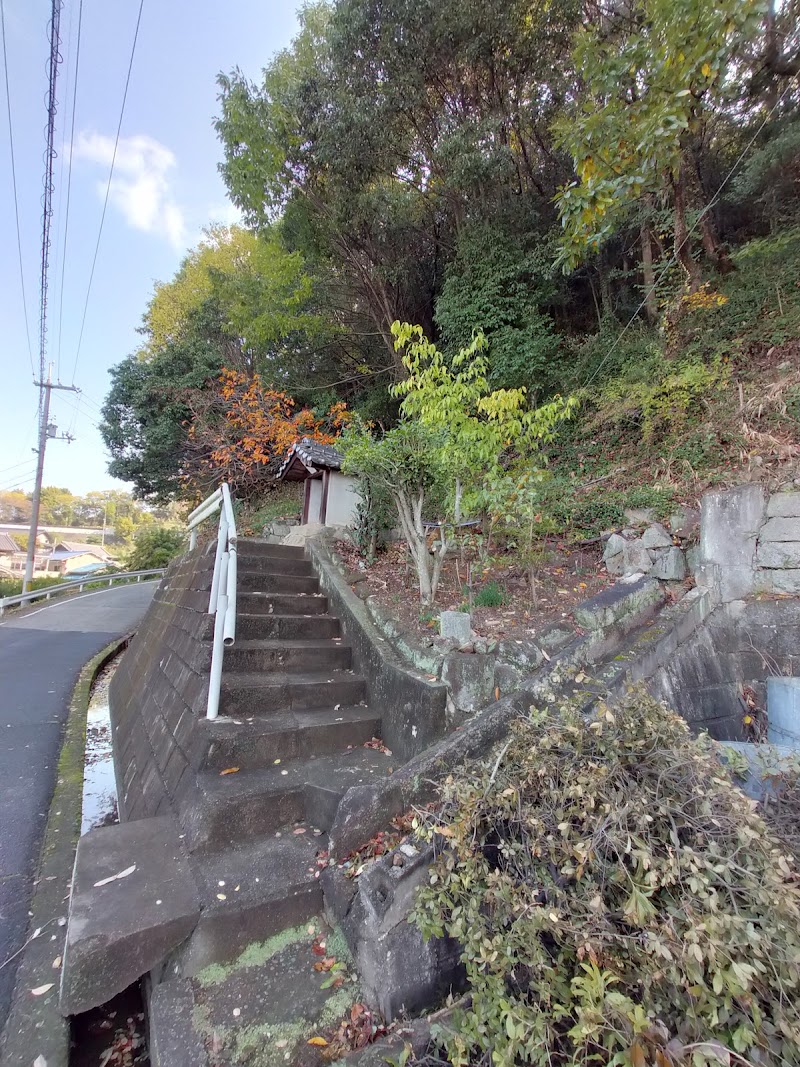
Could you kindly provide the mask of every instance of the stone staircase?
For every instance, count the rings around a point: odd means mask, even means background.
[[[238,609],[236,645],[225,653],[219,718],[201,721],[198,740],[204,757],[197,778],[199,793],[183,823],[192,866],[202,895],[202,916],[179,961],[184,974],[193,974],[209,963],[232,959],[251,941],[260,941],[321,911],[322,901],[317,860],[343,794],[350,788],[391,772],[391,757],[363,744],[381,733],[381,713],[367,706],[366,681],[353,671],[352,655],[302,548],[240,539],[238,546]]]

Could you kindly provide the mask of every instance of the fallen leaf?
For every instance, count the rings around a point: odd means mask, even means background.
[[[295,835],[300,835],[306,833],[306,828],[304,827],[296,827],[293,831],[294,836]]]
[[[33,1067],[47,1067],[47,1062],[45,1058],[41,1055],[36,1057],[33,1063]]]
[[[50,983],[31,989],[31,994],[35,996],[40,996],[46,993],[53,988],[53,983]]]
[[[226,900],[226,894],[222,893],[218,893],[217,895],[217,899],[222,900]]]
[[[239,772],[239,767],[231,767],[220,771],[220,776],[228,775]]]
[[[582,671],[575,675],[575,683],[581,683],[587,680],[587,675]]]
[[[500,698],[500,689],[499,687],[495,687],[495,700],[499,700]]]
[[[106,878],[94,883],[94,887],[101,887],[112,882],[130,876],[136,869],[136,865],[134,864],[124,870]]]
[[[328,1047],[328,1041],[320,1036],[315,1036],[308,1040],[307,1044],[314,1046],[323,1047]]]
[[[62,956],[57,956],[54,960],[52,966],[54,969],[58,969],[61,965],[62,961]]]

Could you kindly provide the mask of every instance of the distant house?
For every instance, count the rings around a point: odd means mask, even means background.
[[[8,533],[0,531],[0,575],[10,577],[17,577],[25,572],[26,554]],[[48,557],[37,552],[34,562],[34,572],[46,571]]]
[[[64,575],[81,574],[88,574],[114,565],[112,558],[102,546],[70,541],[57,541],[48,558],[48,573]]]
[[[356,479],[341,472],[342,456],[333,446],[316,443],[306,437],[292,446],[276,477],[283,481],[304,481],[303,523],[317,523],[330,526],[352,524],[355,518],[358,496]]]

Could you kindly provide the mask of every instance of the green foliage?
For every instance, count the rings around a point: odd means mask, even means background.
[[[481,586],[473,596],[473,604],[475,607],[496,608],[503,606],[506,602],[507,598],[506,592],[496,581],[492,580]]]
[[[281,482],[272,486],[253,507],[237,501],[237,530],[260,537],[265,526],[285,516],[294,516],[299,518],[302,508],[301,483]]]
[[[564,229],[562,257],[566,265],[573,268],[588,252],[595,252],[607,241],[625,214],[645,193],[661,193],[664,182],[678,176],[688,134],[699,131],[704,112],[728,92],[737,75],[736,56],[758,32],[765,8],[760,0],[723,0],[711,6],[698,0],[634,0],[628,17],[589,23],[577,35],[576,64],[581,80],[581,91],[576,105],[558,121],[559,142],[572,155],[578,178],[559,192],[559,208]]]
[[[134,539],[134,543],[126,562],[127,569],[131,571],[164,568],[186,548],[186,538],[183,530],[160,526],[152,526],[138,531]]]
[[[182,474],[187,453],[192,394],[202,391],[209,379],[217,377],[222,369],[222,354],[219,348],[209,345],[206,338],[207,320],[203,313],[191,315],[191,333],[182,339],[168,344],[146,361],[130,355],[111,370],[112,386],[104,404],[100,432],[112,458],[108,468],[111,475],[134,485],[135,496],[162,503],[195,492],[194,487],[186,485]]]
[[[549,316],[539,307],[553,296],[555,287],[552,278],[553,248],[543,243],[529,253],[494,227],[485,224],[469,230],[460,236],[457,256],[448,271],[442,293],[436,305],[436,319],[446,351],[457,351],[461,340],[479,330],[487,337],[491,354],[490,382],[492,386],[512,389],[522,387],[535,394],[555,391],[561,383],[558,371],[559,341]]]
[[[337,444],[343,455],[343,472],[357,475],[366,486],[366,491],[372,499],[393,501],[399,523],[416,567],[421,600],[426,605],[432,603],[435,598],[447,544],[446,535],[441,539],[439,551],[431,556],[427,542],[425,522],[430,520],[425,507],[436,507],[438,515],[449,496],[447,473],[442,461],[444,434],[436,432],[420,420],[402,422],[380,438],[358,418],[345,431]]]
[[[535,711],[518,724],[493,767],[470,765],[447,779],[441,809],[430,821],[426,833],[442,843],[428,884],[418,895],[415,918],[425,936],[449,935],[461,942],[472,1004],[438,1032],[453,1067],[478,1063],[558,1065],[591,1063],[640,1067],[644,1064],[800,1063],[800,893],[795,862],[721,768],[713,741],[691,737],[685,723],[639,688],[610,708],[600,704],[587,719],[578,705]]]
[[[22,578],[0,578],[0,598],[4,597],[17,595],[22,592]],[[62,578],[53,576],[51,577],[34,577],[29,585],[29,591],[33,591],[62,583]]]

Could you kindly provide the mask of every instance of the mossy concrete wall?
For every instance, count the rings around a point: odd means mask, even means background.
[[[195,774],[206,750],[196,727],[206,708],[214,619],[207,613],[213,570],[215,544],[189,551],[169,567],[138,630],[113,677],[109,693],[115,769],[121,821],[176,813],[189,802],[195,783]]]

